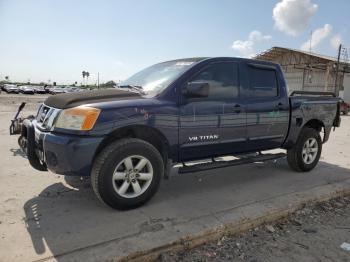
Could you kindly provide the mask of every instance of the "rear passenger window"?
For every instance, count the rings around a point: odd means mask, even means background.
[[[276,71],[271,69],[264,69],[251,66],[249,66],[248,73],[249,71],[250,92],[250,96],[255,97],[274,97],[278,96],[278,86],[277,82]]]
[[[215,63],[208,66],[192,78],[189,82],[197,82],[195,81],[203,82],[207,82],[209,85],[209,93],[208,97],[204,98],[200,98],[192,99],[190,100],[225,100],[237,97],[239,96],[238,71],[238,66],[236,63],[228,62],[221,62],[219,63]]]

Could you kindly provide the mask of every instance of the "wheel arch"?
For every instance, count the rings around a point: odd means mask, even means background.
[[[305,123],[303,127],[307,127],[312,128],[318,131],[319,132],[321,132],[325,127],[324,123],[321,120],[317,119],[313,119],[309,120],[309,121]]]
[[[131,125],[116,129],[109,133],[106,137],[100,144],[97,149],[95,153],[95,157],[108,145],[112,142],[120,139],[127,138],[137,138],[145,141],[149,143],[155,147],[160,153],[165,163],[167,162],[169,149],[170,148],[169,143],[167,139],[163,133],[157,129],[153,127],[141,125]]]
[[[322,142],[324,143],[328,141],[330,133],[331,127],[325,125],[324,122],[318,119],[312,119],[305,123],[306,124],[302,127],[307,127],[312,128],[319,132],[321,136]],[[321,134],[322,132],[323,134],[323,135]]]

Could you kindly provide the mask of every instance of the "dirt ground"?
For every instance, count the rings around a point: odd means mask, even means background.
[[[347,196],[322,203],[305,207],[287,218],[279,221],[274,224],[263,225],[238,236],[228,237],[223,237],[221,240],[204,245],[191,250],[175,253],[162,254],[159,261],[246,261],[254,262],[271,261],[350,261],[350,252],[340,248],[344,242],[350,244],[350,198]]]
[[[42,102],[50,95],[46,94],[25,95],[23,94],[6,94],[5,92],[1,92],[0,95],[0,112],[10,112],[14,115],[15,112],[19,105],[23,102],[27,103],[26,104],[24,112],[25,112],[25,115],[29,113],[35,113]]]

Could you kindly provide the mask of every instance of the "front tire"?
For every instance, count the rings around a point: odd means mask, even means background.
[[[319,132],[312,128],[304,127],[301,131],[298,139],[296,143],[293,148],[289,149],[287,152],[287,160],[290,167],[294,170],[298,172],[307,172],[312,170],[317,164],[319,160],[321,154],[322,148],[322,141]]]
[[[142,205],[152,198],[157,191],[162,177],[164,173],[164,166],[162,158],[157,149],[152,145],[142,140],[133,138],[129,138],[117,141],[106,147],[97,157],[94,162],[91,174],[91,183],[94,191],[98,198],[104,203],[115,209],[121,210],[134,208]]]

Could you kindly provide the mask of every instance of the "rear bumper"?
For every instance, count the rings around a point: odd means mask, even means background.
[[[42,171],[46,169],[58,174],[73,176],[89,176],[93,162],[94,157],[97,149],[104,137],[91,137],[71,135],[58,134],[51,132],[41,132],[36,126],[36,120],[31,121],[24,121],[23,124],[21,136],[19,140],[19,144],[27,156],[30,163],[34,168]]]

